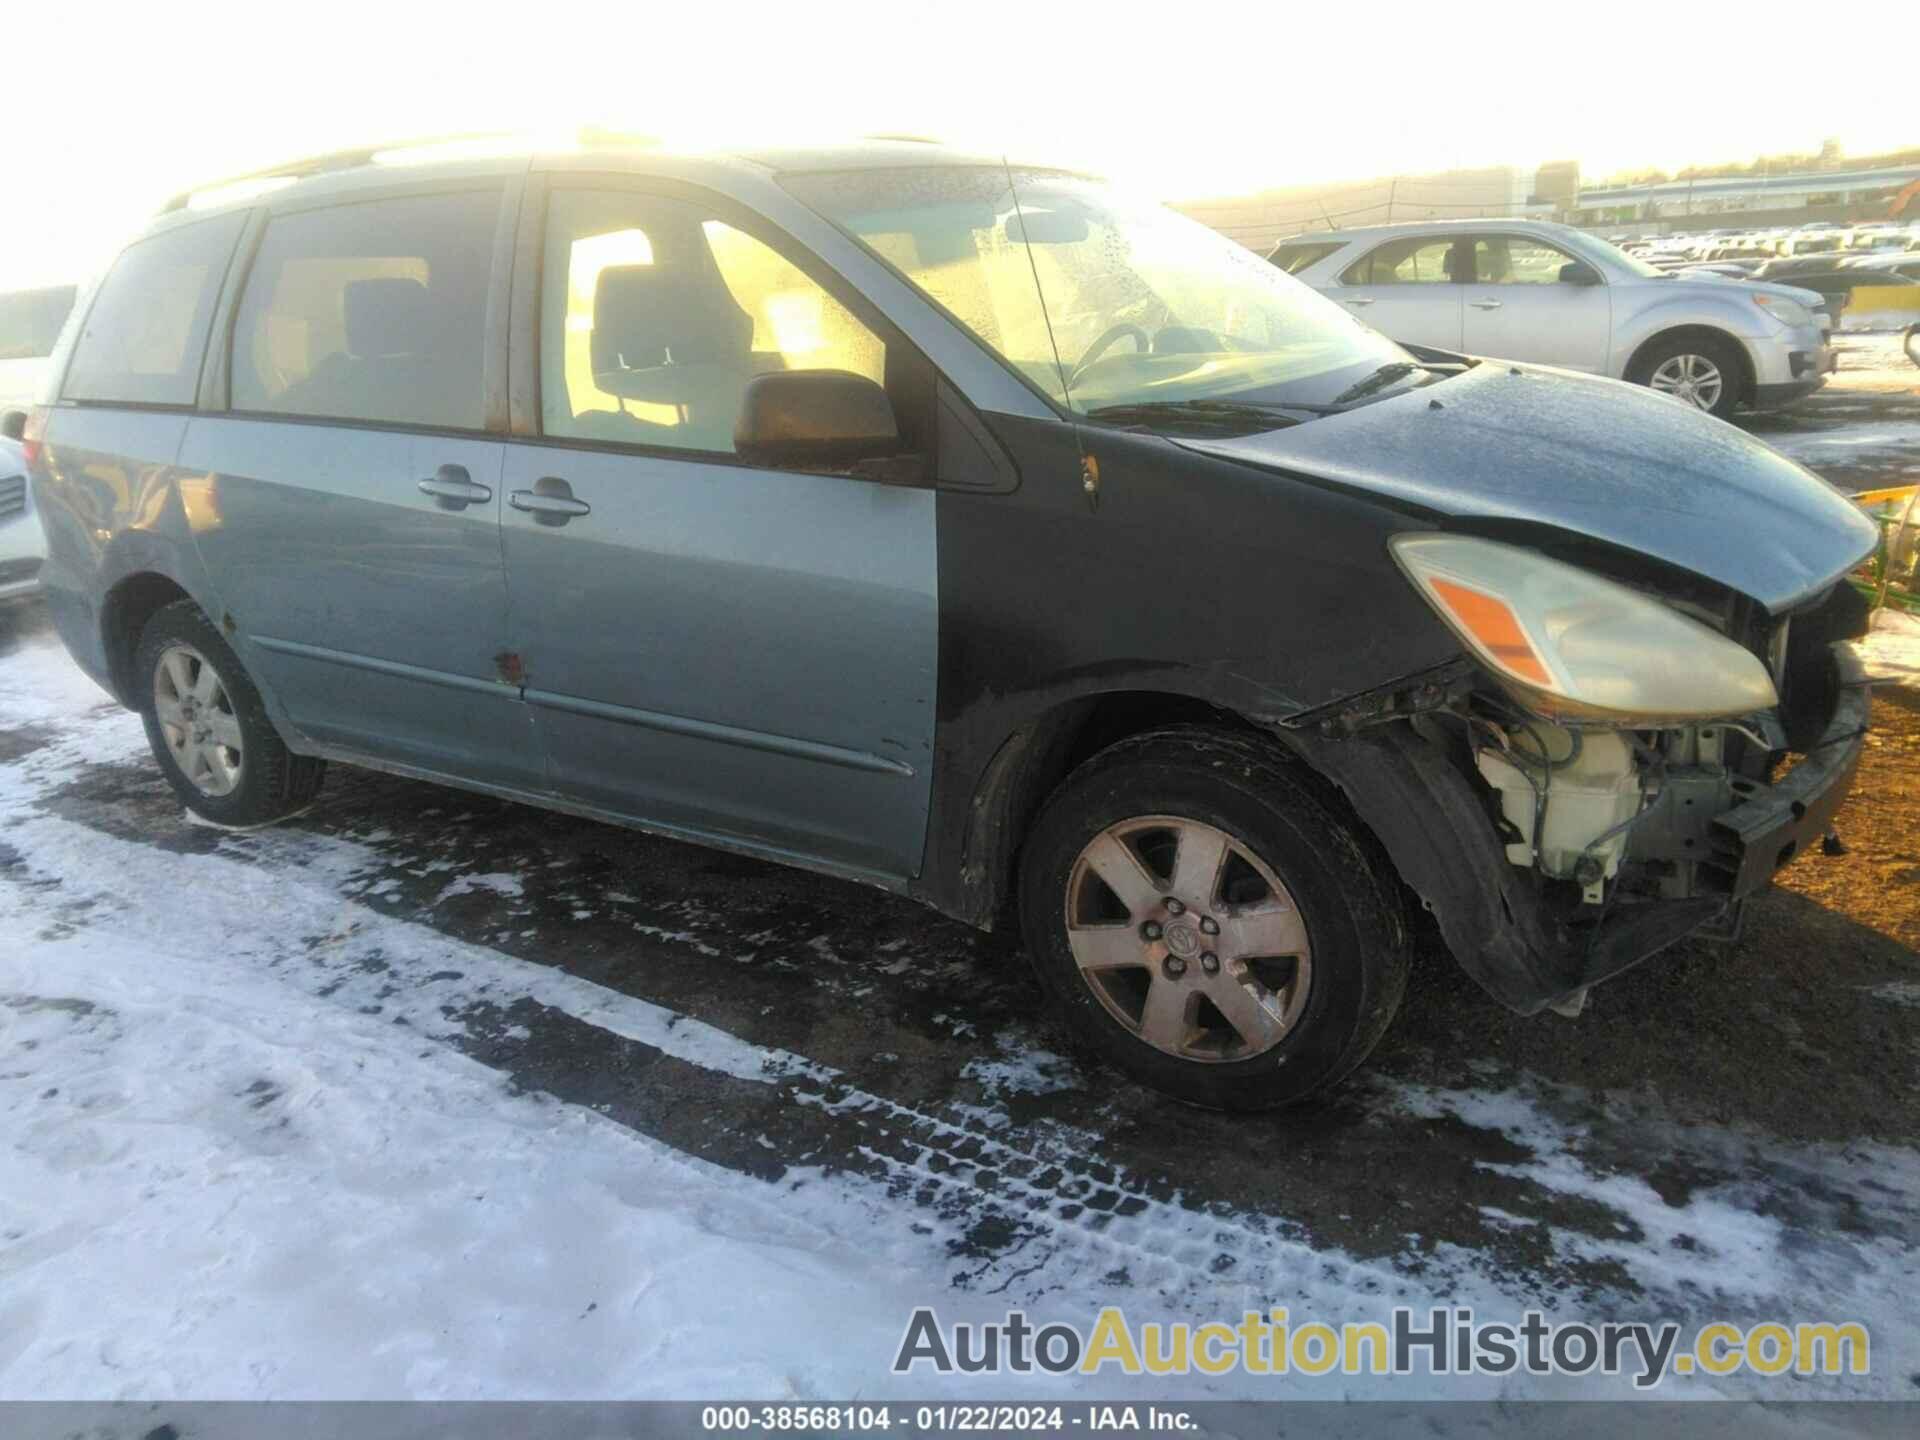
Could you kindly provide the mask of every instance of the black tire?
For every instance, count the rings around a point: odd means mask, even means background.
[[[1707,335],[1682,334],[1656,338],[1637,355],[1625,378],[1631,383],[1652,387],[1655,375],[1663,365],[1687,356],[1705,357],[1717,370],[1723,379],[1715,403],[1702,411],[1727,420],[1745,397],[1745,373],[1742,359],[1732,341]]]
[[[197,605],[184,599],[158,610],[145,626],[135,653],[132,687],[154,754],[166,779],[188,809],[217,824],[254,827],[279,820],[307,806],[323,784],[325,761],[291,752],[274,729],[258,692],[229,644]],[[211,794],[185,772],[159,716],[155,681],[164,657],[185,647],[214,669],[223,699],[215,707],[219,716],[237,723],[239,739],[237,777],[227,793]]]
[[[1400,888],[1376,842],[1339,806],[1338,799],[1275,746],[1259,737],[1187,727],[1150,732],[1118,743],[1078,767],[1047,802],[1028,839],[1021,860],[1020,913],[1026,944],[1041,985],[1077,1040],[1136,1079],[1183,1101],[1218,1110],[1264,1110],[1297,1103],[1335,1084],[1363,1062],[1387,1028],[1406,988],[1410,951]],[[1136,817],[1174,817],[1216,830],[1272,871],[1286,888],[1305,927],[1310,964],[1298,1014],[1271,1047],[1246,1058],[1190,1058],[1152,1044],[1123,1022],[1076,961],[1068,936],[1068,913],[1089,884],[1079,864],[1085,848],[1112,826],[1125,826]],[[1169,963],[1164,957],[1126,982],[1130,987],[1156,984]],[[1221,955],[1201,985],[1217,984],[1228,936],[1220,936]],[[1155,954],[1171,954],[1171,930]],[[1183,967],[1181,982],[1198,979]]]

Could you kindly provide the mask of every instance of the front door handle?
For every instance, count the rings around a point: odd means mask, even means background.
[[[1472,306],[1484,310],[1494,310],[1502,307],[1503,302],[1495,298],[1483,298],[1467,302]]]
[[[535,482],[533,490],[517,490],[509,493],[509,503],[514,509],[530,514],[536,523],[552,526],[567,524],[571,518],[590,514],[590,505],[574,497],[568,482],[560,477],[543,477]]]
[[[1358,297],[1345,299],[1342,303],[1354,307],[1362,307],[1375,303],[1375,297]]]
[[[468,471],[462,465],[446,464],[441,466],[433,477],[419,481],[417,487],[421,492],[435,497],[442,509],[459,510],[472,503],[483,503],[491,500],[494,494],[489,488],[471,481]]]

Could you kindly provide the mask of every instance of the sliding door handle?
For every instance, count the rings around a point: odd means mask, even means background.
[[[466,468],[456,464],[441,465],[433,477],[419,481],[417,487],[422,493],[435,497],[442,509],[463,510],[468,504],[488,502],[493,498],[492,489],[472,482]]]
[[[516,490],[509,493],[508,503],[515,509],[531,515],[535,522],[545,525],[564,525],[572,518],[591,514],[591,506],[574,496],[567,481],[558,477],[543,477],[529,490]]]

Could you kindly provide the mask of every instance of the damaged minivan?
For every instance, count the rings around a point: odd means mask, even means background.
[[[1246,249],[1087,176],[901,140],[830,150],[698,155],[598,142],[550,153],[346,152],[176,200],[75,308],[38,405],[15,415],[50,545],[43,583],[58,629],[79,664],[144,719],[159,767],[189,810],[227,826],[270,823],[312,803],[329,761],[372,767],[820,870],[1022,937],[1040,990],[1078,1040],[1146,1084],[1207,1107],[1268,1108],[1319,1093],[1365,1059],[1402,1000],[1417,907],[1491,999],[1520,1013],[1577,1010],[1589,988],[1692,933],[1736,934],[1742,903],[1827,831],[1860,759],[1869,703],[1851,647],[1865,612],[1846,575],[1874,546],[1874,528],[1828,485],[1728,424],[1629,384],[1397,345]]]

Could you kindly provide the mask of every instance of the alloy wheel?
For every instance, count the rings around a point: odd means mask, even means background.
[[[1688,353],[1669,357],[1654,369],[1649,379],[1650,388],[1686,401],[1702,411],[1712,411],[1721,399],[1725,383],[1721,369],[1706,356]]]
[[[153,688],[155,715],[173,760],[191,784],[203,794],[213,797],[228,795],[240,784],[244,763],[241,727],[224,681],[199,651],[185,644],[173,644],[162,652],[154,670]]]
[[[1206,822],[1155,814],[1108,826],[1085,846],[1068,876],[1065,917],[1069,947],[1084,982],[1116,1021],[1154,1048],[1180,1059],[1208,1063],[1243,1061],[1270,1051],[1292,1030],[1305,1006],[1311,978],[1311,954],[1306,924],[1290,892],[1271,867],[1228,834]]]

